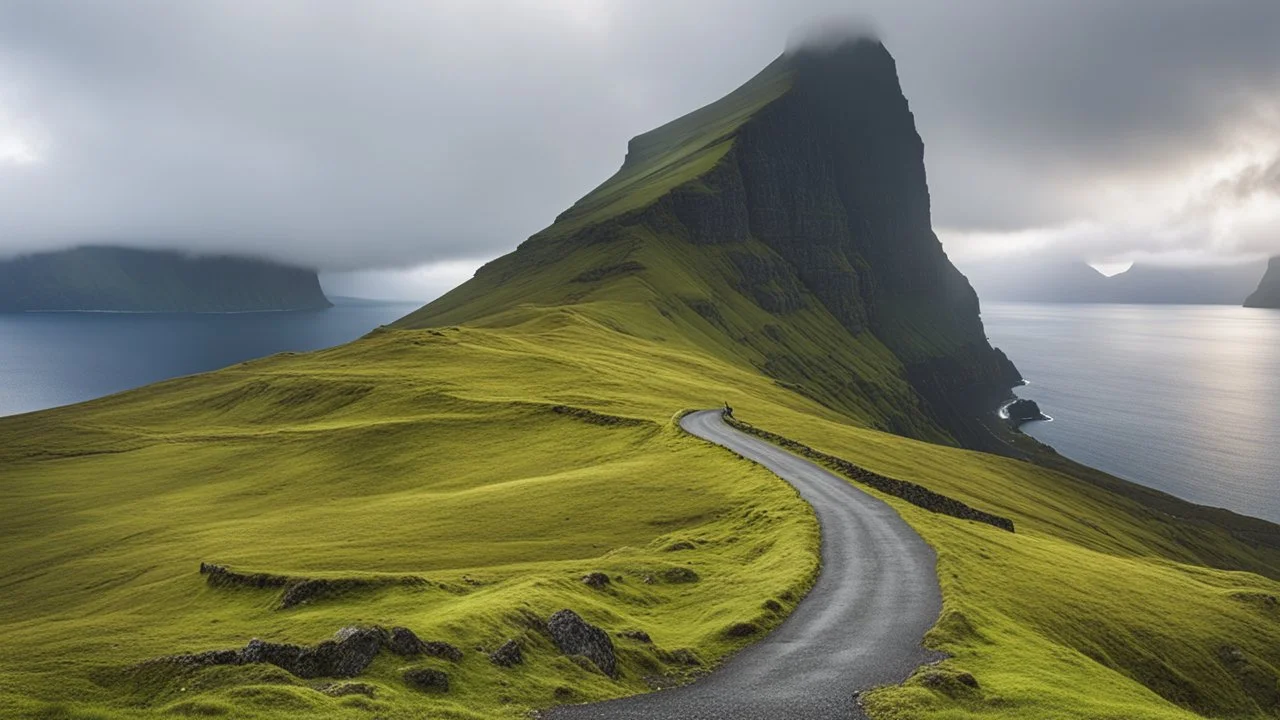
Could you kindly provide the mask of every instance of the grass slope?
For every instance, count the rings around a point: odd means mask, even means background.
[[[807,509],[783,483],[748,463],[679,433],[669,421],[675,410],[730,401],[744,418],[823,450],[1015,519],[1018,534],[933,514],[887,498],[938,551],[946,610],[929,643],[954,655],[939,668],[866,699],[876,717],[1143,717],[1272,717],[1280,644],[1278,552],[1241,543],[1218,524],[1177,520],[1086,482],[1027,463],[923,443],[867,429],[695,344],[647,339],[638,331],[671,321],[656,313],[632,312],[636,327],[621,324],[617,301],[525,312],[496,326],[382,331],[348,346],[303,356],[280,356],[68,408],[0,421],[5,581],[0,620],[11,650],[0,663],[0,713],[8,715],[132,717],[156,713],[250,717],[416,717],[423,709],[442,717],[516,717],[532,707],[643,691],[645,676],[688,671],[673,653],[686,648],[709,664],[741,644],[723,632],[736,621],[772,625],[780,616],[761,608],[770,598],[789,606],[810,580],[816,564],[816,527]],[[312,643],[353,622],[405,626],[468,651],[461,664],[380,657],[363,679],[377,686],[377,697],[328,698],[285,672],[259,666],[208,669],[188,676],[130,672],[129,665],[161,654],[240,646],[251,637]],[[373,589],[288,610],[276,610],[277,592],[208,588],[195,570],[201,560],[241,569],[323,577],[418,574],[431,585]],[[569,606],[612,632],[643,628],[657,647],[617,637],[625,673],[619,682],[585,670],[559,654],[526,620]],[[398,674],[412,664],[450,671],[454,690],[430,697],[405,687]],[[503,671],[472,648],[492,648],[510,636],[524,641],[529,664]],[[689,566],[701,577],[697,583],[643,582],[672,566]],[[623,578],[600,592],[579,581],[593,570]],[[963,670],[978,678],[978,690],[947,680]],[[557,404],[591,409],[596,415],[556,413]],[[695,549],[668,551],[682,540]]]

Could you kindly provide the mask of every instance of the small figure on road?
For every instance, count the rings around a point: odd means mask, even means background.
[[[727,417],[732,417],[733,413],[733,409],[727,401],[725,401],[724,406],[723,412],[722,414]]]

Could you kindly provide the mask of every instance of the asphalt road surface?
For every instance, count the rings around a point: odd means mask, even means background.
[[[936,621],[942,607],[934,552],[891,508],[824,469],[724,423],[718,409],[688,414],[681,422],[683,429],[762,465],[792,484],[816,511],[822,529],[822,569],[815,586],[784,623],[767,636],[732,657],[712,673],[687,686],[599,703],[560,707],[543,714],[552,720],[844,720],[862,717],[854,700],[855,692],[904,680],[916,667],[936,657],[920,646],[923,635]]]

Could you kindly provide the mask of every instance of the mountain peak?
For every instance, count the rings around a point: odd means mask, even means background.
[[[950,439],[975,446],[990,439],[973,418],[1018,380],[1017,370],[985,340],[975,292],[949,261],[932,229],[922,143],[898,81],[894,60],[878,40],[863,37],[789,51],[726,97],[631,140],[622,168],[513,253],[484,267],[473,280],[401,322],[410,326],[472,322],[513,322],[537,307],[574,307],[577,312],[593,312],[592,302],[625,300],[635,311],[624,323],[611,303],[607,322],[628,332],[714,343],[800,392],[886,429],[927,439]],[[641,321],[637,303],[657,312],[661,319]]]
[[[809,67],[822,67],[830,69],[846,69],[864,66],[868,63],[880,62],[887,59],[892,63],[892,56],[882,42],[872,34],[845,34],[816,38],[788,47],[782,56],[789,64],[798,69]]]

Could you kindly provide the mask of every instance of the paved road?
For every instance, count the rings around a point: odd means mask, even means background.
[[[822,532],[822,571],[813,589],[783,624],[762,640],[737,654],[708,676],[684,687],[601,703],[556,708],[543,716],[555,720],[818,720],[861,718],[852,699],[855,691],[903,680],[913,669],[934,657],[919,646],[923,635],[938,619],[941,603],[933,550],[889,507],[822,468],[725,424],[718,410],[692,413],[680,421],[684,429],[763,465],[793,485],[816,510]]]

